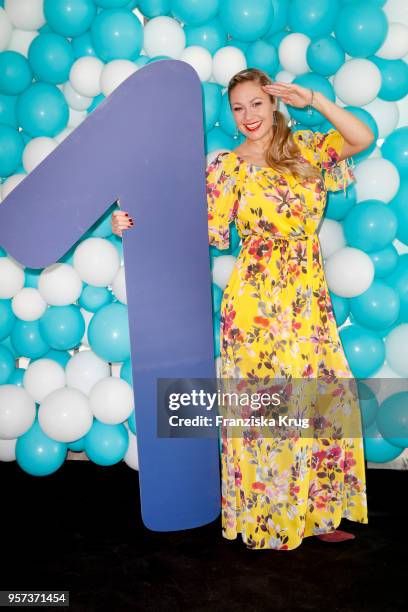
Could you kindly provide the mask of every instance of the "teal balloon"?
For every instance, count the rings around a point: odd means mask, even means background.
[[[100,7],[105,9],[108,8],[118,8],[126,6],[129,2],[129,0],[94,0],[95,4]]]
[[[231,150],[235,148],[235,143],[234,139],[224,132],[221,128],[216,126],[206,133],[205,138],[206,154],[210,153],[218,149],[226,149]]]
[[[120,208],[118,206],[116,203],[110,207],[86,233],[87,237],[91,237],[106,238],[112,233],[112,213]]]
[[[269,36],[265,36],[264,38],[268,43],[273,45],[276,49],[278,49],[280,44],[285,37],[290,34],[290,32],[286,30],[281,30],[283,31],[276,32],[273,34]]]
[[[235,47],[239,49],[245,54],[247,52],[250,43],[247,41],[242,41],[235,38],[233,38],[229,40],[228,39],[227,46],[231,46]]]
[[[333,309],[333,313],[336,320],[337,326],[341,326],[347,320],[350,311],[348,299],[334,294],[330,292],[330,297]]]
[[[129,357],[122,365],[120,371],[120,378],[121,378],[126,381],[129,385],[133,387],[132,369],[132,365],[131,360]]]
[[[95,49],[99,57],[106,62],[116,59],[133,59],[140,54],[143,44],[143,27],[138,19],[129,9],[120,8],[118,9],[107,9],[98,14],[92,24],[91,31],[91,38]]]
[[[150,19],[159,16],[165,16],[169,14],[170,10],[170,0],[139,0],[139,9],[144,16]]]
[[[13,51],[4,51],[0,53],[0,94],[13,95],[18,95],[28,88],[32,81],[32,71],[28,60],[20,53]]]
[[[136,425],[135,410],[133,410],[127,421],[130,430],[135,436],[136,434]]]
[[[408,177],[406,177],[401,180],[398,192],[392,201],[388,205],[395,214],[397,218],[398,224],[396,238],[403,243],[408,244],[408,204],[407,206],[408,198]]]
[[[0,125],[0,176],[7,177],[15,173],[22,160],[22,156],[25,144],[22,137],[18,130],[8,125]]]
[[[0,299],[0,341],[4,340],[12,331],[16,318],[13,312],[11,304],[12,304],[11,299]]]
[[[20,126],[32,137],[43,136],[48,136],[52,137],[56,135],[66,127],[69,116],[69,109],[63,94],[56,86],[48,83],[38,82],[32,85],[20,95],[17,104],[17,115]]]
[[[78,300],[79,305],[86,310],[91,312],[95,312],[104,306],[112,302],[114,297],[107,287],[97,287],[85,284]]]
[[[100,95],[94,97],[93,101],[89,107],[88,106],[87,112],[88,114],[94,110],[105,98],[106,97],[102,94],[98,94]]]
[[[142,55],[133,60],[135,65],[140,68],[141,67],[142,67],[149,63],[149,58],[146,56]]]
[[[1,346],[3,346],[9,349],[9,350],[13,355],[15,359],[16,359],[22,356],[21,355],[17,353],[17,352],[12,344],[11,339],[11,335],[7,337],[1,342]]]
[[[391,210],[389,206],[378,200],[366,200],[353,207],[346,216],[343,223],[345,237],[349,246],[357,248],[367,252],[376,251],[385,248],[395,238],[397,230],[397,219],[395,213]]]
[[[398,260],[398,253],[395,247],[391,244],[383,249],[376,251],[369,252],[369,256],[372,261],[374,265],[375,271],[375,278],[382,278],[386,277],[393,272],[397,264]]]
[[[24,376],[26,371],[26,369],[22,368],[15,368],[15,369],[8,382],[8,384],[11,384],[19,387],[23,387]]]
[[[186,46],[190,46],[197,45],[205,48],[213,55],[219,49],[227,44],[227,35],[220,21],[217,17],[199,26],[190,26],[186,25],[184,29],[186,37]]]
[[[82,34],[72,39],[71,43],[75,58],[76,59],[86,56],[91,56],[96,57],[97,55],[91,39],[90,31],[87,31]]]
[[[87,31],[91,25],[96,15],[96,8],[93,0],[44,0],[44,14],[48,24],[52,29],[56,33],[66,37],[76,37],[81,35]]]
[[[215,83],[204,82],[202,83],[203,105],[204,123],[205,131],[210,131],[218,120],[221,108],[222,96],[222,87]]]
[[[11,343],[17,355],[20,356],[35,359],[42,357],[50,349],[50,345],[44,339],[40,331],[40,320],[30,321],[23,321],[17,318],[11,334]]]
[[[408,67],[407,63],[400,59],[396,60],[387,60],[374,56],[367,58],[376,64],[381,73],[381,87],[377,97],[387,101],[396,101],[405,97],[408,93]]]
[[[66,306],[49,306],[43,315],[39,320],[41,335],[51,348],[58,350],[68,350],[77,347],[80,343],[85,331],[85,322],[82,314],[78,306],[74,305],[68,305]]]
[[[352,106],[346,106],[345,109],[350,112],[361,121],[367,125],[372,131],[374,135],[374,141],[369,147],[358,153],[353,155],[354,162],[359,162],[368,157],[373,152],[376,147],[376,143],[378,138],[378,127],[376,122],[370,113],[364,109],[358,107]]]
[[[306,57],[307,62],[312,71],[323,76],[330,76],[335,74],[343,64],[345,60],[345,52],[334,37],[327,35],[329,36],[320,37],[310,43],[307,49]]]
[[[369,56],[374,54],[382,45],[386,37],[388,30],[388,22],[385,13],[377,6],[371,2],[365,1],[346,4],[342,7],[337,16],[334,30],[337,40],[347,54],[353,57],[367,58]]]
[[[25,276],[25,280],[24,287],[38,288],[38,283],[39,277],[42,271],[42,269],[37,269],[25,268],[24,270]]]
[[[223,291],[219,286],[214,283],[213,282],[211,287],[212,293],[212,300],[213,314],[215,315],[219,313],[223,296]]]
[[[46,435],[41,428],[37,419],[36,419],[30,429],[16,440],[16,462],[22,470],[33,476],[46,476],[55,472],[61,467],[65,460],[67,453],[67,444],[53,440]]]
[[[67,443],[67,447],[69,451],[78,452],[83,452],[85,449],[85,437],[81,437],[81,438],[75,441],[68,444]]]
[[[380,405],[376,421],[379,430],[382,436],[391,444],[402,449],[408,447],[408,391],[401,391],[386,398]]]
[[[75,55],[70,42],[64,37],[54,33],[45,33],[37,36],[30,45],[28,54],[28,58],[34,73],[37,79],[48,83],[57,84],[63,83],[68,80],[71,67],[75,59]]]
[[[4,257],[8,255],[7,254],[5,250],[0,246],[0,257]]]
[[[374,280],[366,291],[355,297],[350,298],[350,309],[356,320],[361,325],[376,330],[380,330],[393,324],[397,319],[399,314],[400,302],[398,292],[383,281]]]
[[[359,401],[362,420],[363,430],[364,430],[371,426],[375,423],[376,416],[378,412],[379,406],[376,396],[372,389],[366,384],[361,381],[357,381],[357,389]]]
[[[212,19],[217,15],[219,8],[220,0],[171,0],[170,5],[172,15],[177,19],[187,25],[198,26]]]
[[[12,353],[8,348],[3,345],[0,345],[0,385],[8,383],[9,380],[14,372],[15,368],[15,359]]]
[[[126,306],[120,303],[116,302],[111,304],[104,306],[95,313],[90,322],[88,329],[88,341],[93,351],[100,357],[106,361],[115,362],[123,362],[130,358],[130,342],[128,320],[128,310]]]
[[[325,215],[327,218],[339,221],[343,219],[354,205],[357,203],[357,195],[355,186],[353,183],[345,190],[334,191],[328,191],[327,204]]]
[[[99,465],[104,466],[114,465],[123,459],[127,451],[129,440],[128,434],[126,428],[123,424],[115,425],[106,424],[94,419],[93,425],[85,437],[85,451],[90,460]]]
[[[71,358],[70,352],[62,350],[50,349],[46,354],[42,356],[42,359],[50,359],[58,363],[63,367],[64,367],[64,369],[68,362]]]
[[[220,354],[220,317],[218,313],[214,318],[213,321],[213,326],[214,348],[214,357],[216,358],[221,355]]]
[[[235,136],[237,132],[237,127],[230,105],[227,93],[222,96],[221,105],[219,117],[219,123],[222,130],[231,137]]]
[[[0,94],[0,124],[5,124],[15,128],[17,127],[17,119],[16,108],[17,96],[8,95],[4,94]]]
[[[367,428],[364,434],[364,452],[366,461],[377,463],[383,463],[391,461],[395,459],[403,452],[401,447],[394,446],[384,439],[380,432],[376,423]]]
[[[277,52],[274,46],[264,40],[260,39],[249,44],[249,45],[246,51],[247,66],[257,68],[265,72],[270,75],[274,75],[277,70],[279,64],[279,60]]]
[[[408,126],[397,129],[388,136],[381,147],[381,153],[383,158],[387,159],[395,165],[400,175],[400,177],[408,179]]]
[[[289,7],[288,18],[288,24],[290,29],[294,32],[299,32],[305,34],[311,38],[315,38],[323,36],[332,32],[339,9],[339,0],[307,0],[307,3],[303,0],[292,0]]]
[[[269,29],[265,34],[265,38],[268,38],[280,31],[285,29],[288,21],[288,11],[290,3],[289,0],[271,0],[274,16],[271,25]]]
[[[254,41],[263,36],[267,33],[272,24],[274,14],[272,5],[270,0],[223,0],[220,4],[219,16],[224,29],[228,33],[233,37],[243,41]]]
[[[293,81],[293,83],[309,89],[320,92],[334,103],[336,97],[333,87],[329,81],[324,77],[318,74],[310,72],[297,77]],[[307,126],[315,126],[321,124],[324,120],[324,116],[313,107],[309,115],[307,108],[297,108],[291,105],[287,105],[287,108],[292,118],[301,123]]]
[[[397,265],[393,271],[386,279],[388,284],[398,292],[400,299],[400,317],[402,322],[408,322],[408,254],[402,254],[404,255],[399,255]]]
[[[348,362],[353,374],[357,378],[366,378],[371,376],[377,372],[384,363],[385,355],[385,349],[383,341],[379,334],[371,330],[366,329],[356,325],[350,325],[340,329],[340,337]]]

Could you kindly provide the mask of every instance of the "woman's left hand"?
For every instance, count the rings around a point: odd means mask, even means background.
[[[275,82],[268,85],[262,86],[263,90],[267,93],[282,99],[283,103],[299,108],[303,108],[311,103],[312,97],[312,93],[310,89],[291,83]]]

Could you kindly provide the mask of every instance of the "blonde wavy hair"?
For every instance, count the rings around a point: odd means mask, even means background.
[[[302,161],[299,156],[300,151],[293,138],[293,135],[285,117],[280,111],[276,110],[274,113],[274,133],[266,152],[265,159],[269,167],[279,172],[286,174],[290,174],[302,180],[322,179],[322,175],[318,168],[307,162]],[[231,94],[234,88],[239,84],[249,81],[259,83],[260,86],[267,85],[273,82],[266,73],[256,68],[250,68],[241,71],[233,76],[228,85],[228,96],[231,107]],[[269,95],[271,103],[275,103],[276,99],[274,95]]]

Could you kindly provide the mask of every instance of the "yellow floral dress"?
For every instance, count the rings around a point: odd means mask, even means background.
[[[207,168],[207,195],[210,244],[222,250],[229,247],[229,224],[234,221],[242,241],[242,247],[224,294],[221,309],[221,378],[226,379],[243,379],[247,381],[306,380],[328,377],[336,383],[341,397],[341,380],[353,378],[341,344],[325,277],[317,230],[325,208],[327,190],[342,190],[355,179],[346,162],[338,160],[345,140],[338,131],[332,130],[326,134],[301,129],[293,134],[303,160],[316,166],[322,171],[322,179],[303,180],[246,162],[233,151],[220,153]],[[224,538],[235,539],[240,532],[248,548],[289,550],[299,546],[303,537],[333,531],[344,517],[362,523],[367,523],[364,453],[361,435],[321,437],[267,436],[247,430],[240,436],[229,435],[228,426],[222,426],[222,525]],[[349,398],[340,407],[344,421],[350,408],[359,412],[359,405]]]

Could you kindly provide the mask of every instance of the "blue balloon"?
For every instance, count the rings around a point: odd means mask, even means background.
[[[3,345],[0,345],[0,385],[7,383],[13,374],[15,370],[15,359],[13,355],[9,349]]]
[[[3,346],[7,348],[13,355],[15,359],[17,359],[22,356],[21,355],[17,353],[17,352],[13,346],[11,340],[11,336],[7,336],[1,343],[1,346]]]
[[[85,437],[85,451],[90,460],[99,465],[106,466],[114,465],[123,459],[128,448],[129,438],[126,428],[123,424],[113,425],[106,424],[94,419],[93,425]]]
[[[18,130],[8,125],[0,125],[0,176],[7,177],[14,174],[21,162],[24,148],[24,142],[22,137]]]
[[[90,31],[88,31],[72,39],[71,43],[75,58],[76,59],[86,56],[92,56],[96,58],[97,54],[93,45],[91,37]]]
[[[337,326],[341,326],[347,320],[350,311],[348,299],[334,294],[330,292],[330,297],[333,309],[333,313],[336,320]]]
[[[363,430],[365,430],[374,424],[378,410],[379,406],[376,396],[373,391],[369,386],[362,382],[358,380],[357,387],[358,395],[362,420]]]
[[[364,452],[366,460],[370,462],[383,463],[391,461],[395,459],[403,452],[401,447],[395,446],[384,439],[380,432],[376,423],[367,428],[364,434]]]
[[[230,150],[234,149],[236,145],[235,140],[223,131],[220,127],[216,126],[206,133],[205,138],[205,145],[207,154],[218,149],[226,149]]]
[[[222,94],[222,87],[215,83],[205,82],[202,83],[203,103],[203,108],[205,131],[210,131],[218,120],[221,108]]]
[[[120,378],[121,378],[126,381],[129,385],[133,387],[132,369],[132,365],[131,360],[129,357],[122,365],[120,371]]]
[[[336,73],[345,61],[345,54],[335,38],[332,36],[326,36],[312,41],[308,46],[306,56],[307,62],[312,71],[324,76],[330,76]]]
[[[237,134],[237,127],[230,105],[227,92],[222,97],[221,101],[221,105],[220,112],[218,120],[221,128],[228,136],[233,137]]]
[[[133,410],[127,421],[127,423],[131,432],[136,435],[136,427],[135,410]]]
[[[385,139],[381,149],[381,153],[383,158],[387,159],[395,165],[399,173],[402,178],[408,178],[408,127],[406,126],[398,129],[393,132]]]
[[[56,33],[66,37],[75,37],[80,35],[87,31],[91,25],[96,14],[96,8],[93,0],[44,0],[44,13],[48,24],[52,29]]]
[[[245,54],[249,47],[250,42],[246,41],[242,41],[235,38],[233,38],[229,40],[228,39],[227,46],[231,46],[235,47],[239,49]]]
[[[69,450],[75,452],[81,452],[85,450],[85,437],[81,437],[81,438],[73,442],[67,444],[68,451]]]
[[[17,96],[6,95],[4,94],[0,94],[0,124],[5,124],[15,128],[17,127],[17,119],[16,108]]]
[[[397,218],[398,224],[396,238],[403,243],[408,244],[408,208],[407,204],[408,200],[408,178],[402,178],[397,194],[394,198],[388,205],[395,214]]]
[[[35,359],[39,358],[49,351],[50,347],[48,343],[42,337],[39,324],[40,320],[30,321],[24,321],[17,318],[11,334],[11,343],[17,355],[20,356]]]
[[[0,299],[0,341],[4,340],[12,331],[16,318],[13,312],[11,303],[11,299]]]
[[[372,261],[374,265],[375,271],[375,278],[383,278],[387,276],[392,273],[396,266],[398,261],[398,253],[396,249],[393,245],[394,244],[390,244],[383,249],[376,251],[370,252],[369,256]]]
[[[289,0],[271,0],[273,10],[274,14],[272,23],[269,29],[265,34],[265,38],[269,38],[282,30],[284,30],[287,24],[288,18]]]
[[[282,30],[282,31],[275,32],[275,33],[269,36],[265,36],[264,38],[268,43],[273,45],[276,49],[278,49],[280,44],[285,37],[291,33],[292,32],[290,32],[286,30]]]
[[[8,255],[7,254],[5,250],[0,246],[0,257],[4,257]]]
[[[381,72],[381,87],[377,97],[387,101],[396,101],[405,97],[408,93],[408,65],[402,60],[386,60],[372,55],[369,60],[375,63]]]
[[[372,3],[365,1],[344,5],[338,13],[334,29],[335,34],[338,41],[344,50],[351,56],[365,58],[375,53],[382,45],[386,37],[388,30],[388,22],[385,14],[381,8]]]
[[[264,40],[261,39],[254,42],[250,43],[246,51],[247,67],[255,67],[265,72],[270,75],[275,75],[279,65],[279,60],[277,52],[274,46]]]
[[[150,19],[159,16],[165,16],[169,14],[170,10],[170,0],[139,0],[139,9],[143,15]]]
[[[396,290],[391,287],[385,282],[374,280],[368,289],[358,296],[350,298],[350,309],[358,324],[367,327],[371,329],[380,330],[393,324],[397,319],[399,314],[400,302],[399,296]]]
[[[339,9],[339,0],[307,0],[307,3],[303,0],[293,0],[290,4],[288,13],[289,27],[293,32],[299,32],[305,34],[311,38],[317,38],[331,33],[332,32]]]
[[[26,369],[22,368],[15,368],[14,372],[13,373],[8,382],[8,384],[11,384],[19,387],[23,387],[24,386],[23,382]]]
[[[215,315],[219,313],[223,296],[223,291],[219,286],[214,283],[213,282],[211,287],[212,291],[212,298],[213,314]]]
[[[95,287],[87,284],[84,286],[78,301],[79,305],[86,310],[91,312],[95,312],[104,306],[112,302],[114,297],[107,287]]]
[[[345,237],[349,246],[363,250],[367,252],[376,251],[384,248],[395,238],[397,230],[397,219],[395,214],[387,205],[380,201],[376,200],[366,200],[353,207],[346,216],[343,223]]]
[[[95,313],[90,322],[88,330],[88,337],[89,343],[93,351],[100,357],[106,361],[113,362],[123,362],[130,358],[130,342],[128,320],[128,310],[126,306],[120,303],[116,302],[111,304],[104,306]]]
[[[119,207],[115,202],[96,222],[86,233],[86,237],[92,237],[107,238],[112,232],[112,212],[119,210]]]
[[[218,14],[220,0],[171,0],[171,12],[174,17],[185,24],[195,26],[203,24],[214,18]]]
[[[46,435],[41,428],[37,419],[36,419],[30,429],[16,440],[16,461],[20,468],[29,474],[36,476],[45,476],[56,472],[64,462],[67,454],[67,444],[53,440]]]
[[[292,82],[303,87],[309,88],[320,92],[333,102],[335,101],[336,96],[333,88],[330,82],[321,75],[310,72],[297,77]],[[324,121],[324,117],[320,112],[313,108],[309,114],[309,108],[297,108],[291,105],[286,105],[291,117],[297,121],[308,126],[315,126],[320,124]]]
[[[50,359],[57,362],[58,363],[64,368],[68,362],[71,358],[71,354],[67,351],[52,349],[51,349],[40,358],[45,359]]]
[[[378,127],[376,122],[370,113],[364,109],[357,107],[352,106],[348,106],[344,109],[350,112],[359,119],[367,125],[372,131],[374,135],[374,141],[369,147],[358,153],[353,155],[354,162],[359,162],[368,157],[373,152],[376,147],[376,142],[378,138]]]
[[[68,305],[66,306],[49,306],[45,312],[39,320],[41,335],[51,348],[58,350],[68,350],[77,347],[80,343],[85,331],[85,322],[82,314],[78,306],[74,305]]]
[[[106,62],[116,59],[135,59],[139,55],[143,45],[143,27],[138,19],[129,9],[120,8],[118,9],[107,9],[98,14],[93,23],[91,29],[91,38],[95,49],[99,57]]]
[[[333,219],[338,221],[343,219],[349,211],[357,202],[357,195],[355,185],[351,184],[346,190],[347,191],[341,190],[335,192],[331,191],[328,192],[327,205],[325,215],[328,219]]]
[[[32,137],[41,136],[48,136],[52,137],[56,135],[66,127],[69,116],[69,109],[63,94],[56,86],[48,83],[38,82],[32,85],[20,95],[17,104],[17,114],[19,123],[24,130]]]
[[[378,428],[382,436],[392,445],[402,448],[408,447],[408,391],[401,391],[388,397],[381,403],[376,420]]]
[[[98,94],[100,95],[94,97],[93,101],[89,107],[88,106],[87,112],[88,114],[94,110],[105,98],[106,97],[102,94]]]
[[[37,79],[48,83],[57,84],[63,83],[69,79],[70,70],[75,58],[73,50],[69,41],[64,37],[54,33],[45,33],[37,36],[30,45],[28,54],[28,58],[34,73]]]
[[[25,282],[24,287],[38,288],[38,283],[39,277],[42,271],[42,269],[36,269],[26,268],[24,269],[25,275]]]
[[[94,0],[95,4],[100,7],[105,9],[108,8],[119,8],[123,7],[129,3],[129,0]]]
[[[398,292],[400,299],[400,319],[404,322],[408,322],[408,254],[402,254],[404,255],[399,255],[397,264],[394,270],[386,279],[388,284]]]
[[[28,88],[32,81],[32,72],[28,60],[20,53],[13,51],[4,51],[0,53],[0,93],[8,95],[18,95]]]
[[[371,376],[377,372],[381,367],[385,358],[385,348],[382,338],[375,332],[356,325],[350,325],[340,329],[340,337],[348,362],[353,374],[357,378],[366,378]]]
[[[184,30],[186,37],[186,46],[190,46],[197,45],[205,48],[213,55],[219,49],[227,44],[227,34],[223,28],[220,19],[216,18],[208,22],[198,26],[185,26]]]
[[[214,318],[213,321],[214,346],[214,354],[215,358],[219,356],[220,356],[220,317],[218,313]]]
[[[222,0],[220,5],[219,16],[225,31],[233,37],[243,41],[253,41],[265,35],[272,25],[274,13],[270,0],[257,0],[257,3],[252,0]]]

